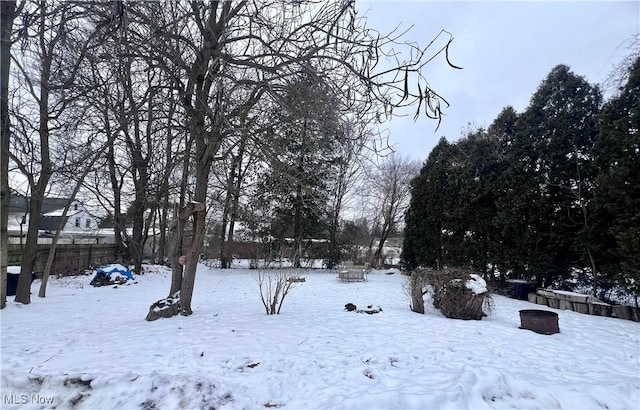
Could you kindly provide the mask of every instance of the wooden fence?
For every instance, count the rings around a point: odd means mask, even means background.
[[[71,273],[80,270],[88,269],[92,265],[100,265],[115,262],[116,246],[112,244],[60,244],[56,247],[56,251],[51,271],[53,273]],[[45,244],[38,244],[36,263],[34,269],[34,273],[43,273],[51,245]],[[20,244],[9,244],[8,249],[8,265],[20,265],[22,252]]]

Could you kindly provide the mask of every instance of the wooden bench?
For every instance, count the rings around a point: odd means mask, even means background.
[[[344,268],[339,268],[338,273],[338,280],[341,282],[366,281],[367,269],[363,266],[352,266]]]

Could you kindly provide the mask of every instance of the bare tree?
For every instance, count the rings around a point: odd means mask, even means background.
[[[79,102],[87,89],[77,85],[77,78],[85,59],[101,41],[101,36],[109,29],[110,21],[98,24],[94,31],[87,22],[90,12],[81,2],[39,2],[26,2],[20,12],[20,23],[16,34],[21,46],[20,53],[10,56],[15,67],[13,71],[12,113],[16,125],[12,128],[9,154],[17,169],[28,181],[29,209],[29,224],[26,243],[22,251],[21,269],[16,296],[18,302],[29,303],[31,278],[35,260],[41,209],[44,198],[51,186],[52,178],[60,161],[55,161],[57,148],[65,141],[83,141],[83,129],[78,127],[79,119],[88,111]],[[64,150],[57,158],[66,159]]]
[[[10,155],[20,171],[28,180],[30,192],[29,209],[29,224],[26,241],[21,260],[21,271],[16,292],[16,301],[26,304],[30,303],[30,289],[32,272],[35,262],[41,209],[54,169],[51,159],[51,132],[60,132],[64,127],[61,117],[67,108],[78,97],[69,91],[76,73],[78,62],[86,51],[86,47],[72,51],[70,47],[76,48],[71,33],[81,34],[82,30],[78,30],[78,16],[73,13],[73,6],[69,3],[58,3],[50,7],[45,1],[22,10],[24,26],[21,31],[23,47],[29,49],[30,53],[22,53],[20,58],[14,55],[12,59],[18,70],[17,80],[21,85],[19,93],[14,96],[14,104],[20,105],[13,111],[18,124],[14,130]],[[77,56],[70,66],[66,66],[61,57],[63,53]],[[63,69],[67,72],[67,76],[60,76]],[[71,128],[67,128],[65,132],[72,133]],[[37,122],[32,122],[30,118],[36,118]],[[36,63],[33,67],[34,56]]]
[[[183,148],[177,137],[184,127],[181,123],[181,113],[176,111],[177,102],[171,86],[164,85],[170,81],[162,71],[149,66],[144,60],[137,58],[132,50],[136,45],[129,41],[129,21],[124,13],[120,18],[121,24],[110,32],[96,48],[96,52],[87,58],[88,63],[82,79],[87,85],[93,85],[85,97],[95,114],[94,122],[96,128],[102,129],[108,143],[104,166],[105,173],[96,172],[87,187],[99,200],[108,215],[114,231],[118,259],[133,263],[135,273],[141,273],[144,249],[152,226],[154,230],[152,238],[154,256],[164,261],[166,242],[165,230],[170,198],[170,182]],[[160,241],[156,244],[155,223],[159,216],[161,230]],[[108,17],[109,10],[97,8],[96,13]]]
[[[615,95],[620,92],[620,91],[628,81],[632,66],[639,57],[640,59],[640,33],[634,33],[619,46],[617,51],[623,50],[625,56],[611,70],[602,85],[603,90],[607,93]]]
[[[251,142],[249,131],[246,127],[241,127],[242,132],[236,149],[230,156],[228,165],[224,163],[227,169],[224,190],[225,192],[224,197],[223,212],[221,221],[220,252],[220,263],[222,268],[229,268],[232,261],[232,248],[234,241],[234,233],[236,224],[240,210],[240,199],[246,184],[247,177],[251,172],[255,172],[253,165],[257,162],[258,151],[255,145],[247,145]]]
[[[348,122],[345,127],[347,136],[340,148],[340,156],[341,160],[338,165],[338,170],[335,180],[332,185],[330,200],[329,243],[329,259],[326,267],[330,268],[339,263],[342,255],[342,245],[339,239],[339,234],[342,214],[349,201],[349,194],[356,195],[354,191],[365,167],[365,152],[371,143],[375,143],[375,134],[367,122],[355,120]]]
[[[182,156],[180,138],[184,133],[184,128],[180,123],[181,117],[176,110],[178,104],[172,96],[172,90],[161,90],[160,101],[166,101],[166,117],[157,119],[164,128],[164,156],[157,161],[153,161],[151,166],[156,165],[156,169],[151,172],[153,185],[152,210],[148,215],[147,227],[151,225],[150,218],[158,218],[158,241],[153,247],[155,260],[160,263],[165,263],[167,251],[167,240],[166,235],[169,212],[172,208],[171,200],[175,195],[174,172],[182,161]],[[154,226],[154,243],[156,239]]]
[[[420,171],[420,162],[393,154],[388,156],[372,176],[371,187],[368,194],[372,196],[373,211],[375,216],[374,233],[379,237],[377,246],[371,257],[370,262],[372,266],[378,266],[382,261],[384,245],[390,233],[399,228],[404,216],[405,210],[409,203],[410,195],[410,182]]]
[[[399,42],[398,35],[383,36],[367,28],[364,19],[358,18],[351,2],[281,4],[247,1],[214,1],[210,3],[145,3],[131,4],[127,12],[132,21],[129,39],[139,46],[139,56],[170,75],[186,115],[186,127],[194,145],[193,158],[194,179],[193,200],[205,206],[211,165],[227,137],[236,131],[230,127],[234,119],[256,106],[264,98],[280,101],[292,79],[299,74],[301,66],[310,65],[339,96],[344,107],[354,107],[353,115],[381,116],[392,112],[393,108],[413,105],[430,116],[440,118],[442,99],[430,88],[423,75],[425,66],[437,54],[446,51],[451,39],[446,40],[442,47],[431,52],[429,48]],[[189,316],[197,262],[202,246],[202,241],[188,248],[181,286],[181,313]],[[205,218],[195,217],[194,237],[204,238]],[[250,91],[247,96],[234,101],[229,96],[239,84]],[[378,68],[378,63],[389,58],[397,60],[392,68]],[[406,53],[402,56],[391,50],[404,46]]]
[[[10,190],[8,177],[9,169],[9,146],[10,134],[9,111],[9,86],[8,88],[11,57],[11,47],[12,43],[11,36],[13,22],[16,15],[16,1],[2,1],[0,5],[1,50],[0,55],[0,100],[1,122],[0,171],[0,194],[1,198],[0,221],[0,286],[1,290],[0,303],[0,310],[6,306],[8,235],[8,209],[10,197]]]
[[[93,164],[97,158],[99,158],[107,148],[107,144],[106,144],[96,152],[91,154],[85,158],[82,158],[79,162],[75,164],[79,169],[83,169],[82,173],[76,179],[70,178],[75,185],[71,194],[68,198],[67,202],[63,210],[59,225],[56,230],[50,246],[48,255],[44,271],[42,275],[41,283],[38,296],[42,298],[46,297],[46,290],[49,276],[54,259],[58,240],[66,222],[66,217],[70,208],[76,197],[87,175],[91,172],[92,167],[86,163],[89,158],[88,164]]]

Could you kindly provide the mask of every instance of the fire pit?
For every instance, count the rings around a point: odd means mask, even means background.
[[[544,310],[528,309],[526,310],[520,310],[521,329],[531,330],[540,334],[550,335],[560,332],[558,322],[558,314],[554,312]]]

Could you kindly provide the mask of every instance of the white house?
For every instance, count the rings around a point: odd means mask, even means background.
[[[99,220],[87,210],[81,202],[74,199],[66,215],[63,219],[63,211],[69,200],[65,198],[44,198],[39,229],[39,243],[49,243],[63,222],[63,227],[60,234],[59,243],[113,243],[113,232],[104,232],[98,228]],[[8,229],[10,243],[19,243],[27,233],[29,221],[29,197],[16,196],[10,198]]]
[[[66,233],[91,233],[98,229],[98,220],[88,212],[84,205],[77,201],[74,201],[67,213],[66,219],[62,231]],[[41,230],[47,230],[53,232],[58,229],[60,221],[63,215],[63,208],[42,214]]]

